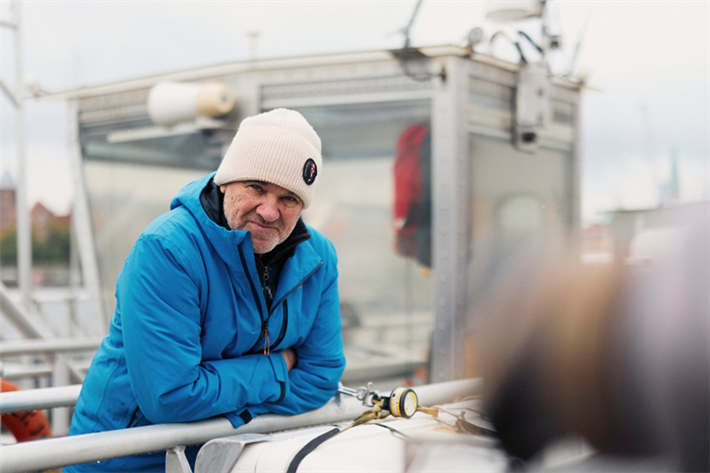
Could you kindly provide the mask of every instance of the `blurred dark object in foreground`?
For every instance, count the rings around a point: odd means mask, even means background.
[[[517,462],[534,460],[552,441],[567,435],[582,435],[598,452],[585,468],[594,470],[600,459],[611,469],[634,470],[627,466],[654,459],[655,468],[673,471],[710,471],[710,340],[709,334],[710,242],[708,205],[704,205],[688,221],[674,227],[673,238],[642,264],[604,265],[584,265],[576,258],[560,259],[515,277],[516,281],[489,293],[489,298],[477,308],[476,320],[485,319],[475,333],[475,356],[486,385],[485,403],[487,414],[496,429],[503,447]],[[573,469],[584,471],[584,462]]]

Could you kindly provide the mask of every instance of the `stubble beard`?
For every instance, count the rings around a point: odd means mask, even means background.
[[[253,248],[255,254],[263,254],[268,253],[285,240],[282,236],[283,232],[283,225],[278,222],[268,223],[255,212],[246,215],[243,219],[236,221],[228,216],[226,217],[230,228],[233,230],[239,230],[248,231],[251,236]],[[266,239],[258,238],[254,236],[260,236],[258,231],[256,232],[246,227],[251,222],[266,227],[274,228],[276,231],[266,230],[262,233],[274,234]]]

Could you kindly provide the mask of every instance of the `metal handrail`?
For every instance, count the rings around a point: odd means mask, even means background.
[[[53,339],[33,340],[3,341],[0,345],[0,356],[7,356],[42,353],[71,352],[89,350],[96,350],[102,342],[103,337],[93,337],[95,338]]]
[[[6,392],[0,394],[0,414],[7,414],[60,407],[71,407],[75,405],[81,389],[81,385],[72,385],[68,386]]]
[[[356,399],[337,396],[320,409],[294,416],[284,416],[270,414],[256,417],[249,423],[236,429],[222,416],[201,421],[186,423],[163,424],[113,431],[34,441],[2,446],[0,458],[0,470],[4,473],[17,473],[25,471],[43,470],[75,464],[106,460],[117,457],[159,451],[182,445],[200,444],[212,439],[246,433],[270,433],[278,431],[302,428],[316,425],[341,422],[355,418],[368,408]],[[421,404],[429,406],[447,403],[479,392],[480,380],[461,380],[444,383],[415,387]]]
[[[54,369],[51,366],[44,364],[33,365],[29,367],[22,367],[16,370],[9,366],[2,364],[0,367],[0,371],[2,379],[9,380],[20,380],[28,378],[36,379],[37,378],[50,376],[54,373]]]

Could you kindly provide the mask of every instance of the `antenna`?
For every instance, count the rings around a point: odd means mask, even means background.
[[[574,51],[570,60],[569,68],[563,77],[573,77],[575,67],[579,57],[581,49],[585,39],[587,30],[590,20],[590,16],[588,15],[582,28],[577,41],[575,47]]]
[[[442,73],[435,74],[430,72],[426,72],[422,74],[417,74],[412,71],[409,66],[409,61],[412,55],[410,49],[410,31],[414,22],[419,9],[423,0],[418,0],[415,7],[408,24],[402,31],[405,37],[405,41],[399,55],[400,65],[405,75],[417,81],[428,81],[438,76],[444,78],[446,76]]]

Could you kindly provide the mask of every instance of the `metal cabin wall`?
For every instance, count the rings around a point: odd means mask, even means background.
[[[434,322],[431,353],[431,381],[438,382],[477,375],[475,353],[476,321],[473,310],[500,281],[517,270],[519,264],[543,251],[568,247],[575,241],[579,230],[580,159],[579,154],[579,91],[562,85],[553,85],[551,94],[553,117],[550,124],[539,130],[539,146],[532,152],[519,151],[514,145],[517,75],[515,66],[503,67],[451,56],[446,62],[447,78],[435,84],[433,100],[434,247],[435,269]]]
[[[514,68],[502,68],[473,61],[470,66],[467,121],[469,154],[466,172],[469,180],[468,215],[470,238],[467,252],[468,264],[465,271],[468,282],[466,305],[469,313],[465,328],[466,376],[477,376],[476,342],[477,328],[487,314],[477,308],[490,304],[491,293],[515,297],[504,285],[554,252],[567,249],[575,242],[579,229],[579,111],[580,93],[571,84],[553,80],[551,95],[553,115],[550,124],[536,130],[540,139],[535,150],[522,151],[514,146],[517,75]]]
[[[517,150],[513,144],[514,134],[516,73],[473,62],[471,69],[469,96],[468,126],[470,141],[470,161],[472,237],[473,244],[486,240],[500,240],[509,237],[501,227],[501,208],[512,200],[527,201],[527,210],[539,214],[539,235],[520,233],[521,241],[503,243],[539,247],[565,247],[577,237],[579,224],[579,92],[562,86],[553,86],[551,95],[553,116],[550,124],[537,130],[540,143],[533,152]],[[518,212],[516,226],[524,230],[526,213]],[[471,248],[471,253],[474,258],[476,250]]]

